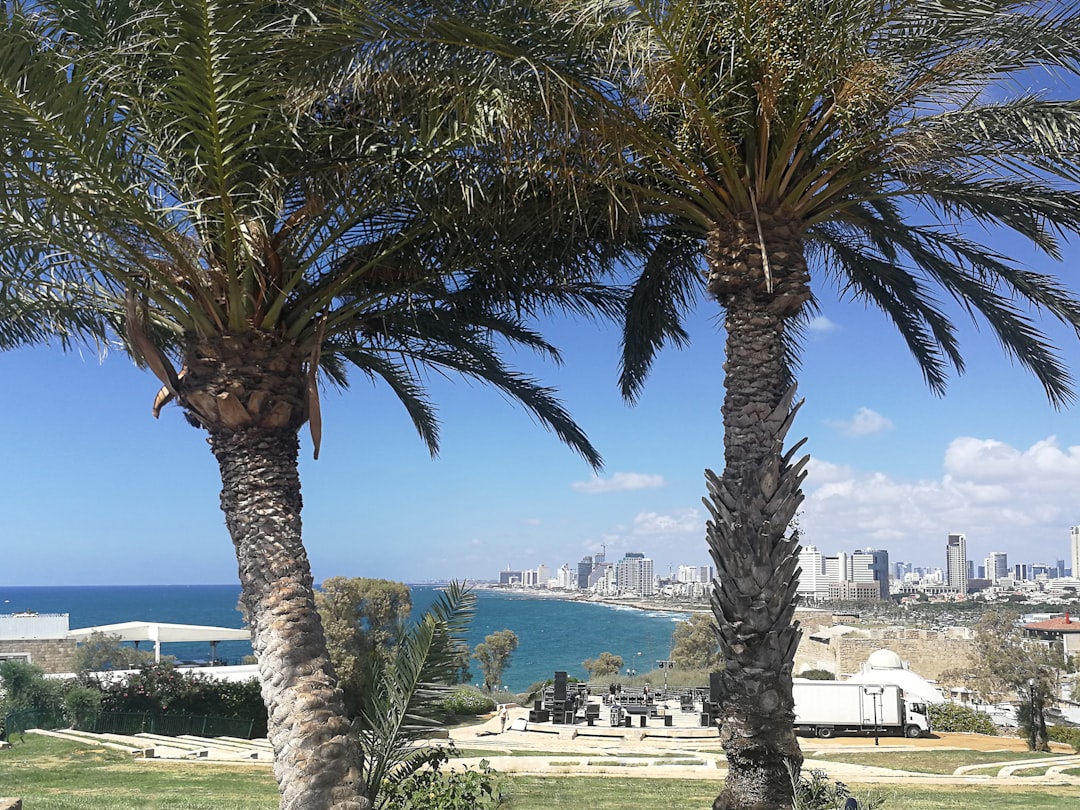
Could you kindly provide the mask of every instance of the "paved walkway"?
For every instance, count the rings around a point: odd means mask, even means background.
[[[453,762],[474,767],[484,758],[499,772],[536,776],[569,774],[625,777],[723,780],[726,776],[726,765],[717,730],[683,727],[610,728],[527,723],[528,710],[513,706],[506,731],[500,732],[500,722],[495,716],[478,726],[461,727],[450,731],[450,737],[462,752],[482,751],[486,753]],[[1027,750],[1023,740],[958,734],[911,740],[900,737],[883,737],[875,747],[873,738],[840,737],[827,740],[801,739],[806,760],[803,768],[822,770],[831,778],[850,783],[969,784],[1080,785],[1080,777],[1060,773],[1060,768],[1051,768],[1041,776],[1015,776],[1012,771],[1038,765],[1028,760],[1009,759],[1009,753]],[[997,765],[998,776],[964,773],[948,775],[918,773],[818,759],[815,754],[871,749],[878,751],[924,749],[1001,750],[1002,762],[972,767],[982,769]],[[1080,756],[1053,760],[1063,768],[1079,766]],[[1072,751],[1066,745],[1060,751]]]

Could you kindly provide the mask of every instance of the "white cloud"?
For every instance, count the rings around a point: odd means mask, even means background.
[[[1020,562],[1052,562],[1068,555],[1069,527],[1080,522],[1076,493],[1080,490],[1080,447],[1060,448],[1053,437],[1037,442],[1025,451],[999,441],[963,437],[953,440],[943,454],[943,474],[939,480],[903,481],[881,472],[862,472],[820,461],[811,461],[804,490],[806,495],[800,519],[805,541],[829,553],[869,546],[887,547],[892,560],[907,560],[924,565],[943,565],[946,534],[959,531],[967,536],[969,559],[979,561],[991,550],[1004,550]]]
[[[684,509],[671,514],[661,514],[654,512],[645,512],[637,514],[634,519],[633,534],[639,536],[674,536],[692,534],[698,537],[703,536],[704,521],[698,511],[694,509]]]
[[[647,474],[617,472],[607,479],[603,479],[597,476],[588,481],[573,482],[572,488],[577,491],[591,494],[655,488],[661,488],[664,484],[663,476]]]
[[[808,321],[807,328],[808,332],[822,334],[837,331],[841,328],[836,323],[823,316],[817,316]]]
[[[538,518],[524,518],[521,522],[525,525],[533,527],[539,527],[543,522]]]
[[[893,421],[869,408],[860,407],[850,419],[842,421],[832,421],[828,423],[846,435],[855,437],[870,435],[894,429]]]

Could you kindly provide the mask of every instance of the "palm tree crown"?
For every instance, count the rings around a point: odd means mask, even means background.
[[[554,12],[594,46],[585,52],[595,66],[561,74],[602,111],[596,125],[612,143],[601,155],[622,171],[622,192],[657,237],[634,282],[625,320],[621,383],[626,398],[637,398],[658,348],[690,339],[682,323],[686,310],[703,293],[722,306],[726,335],[723,476],[708,473],[709,545],[719,576],[712,603],[725,658],[722,736],[730,765],[727,786],[714,808],[791,806],[790,770],[802,761],[792,730],[791,667],[800,634],[792,622],[798,576],[798,542],[786,529],[800,502],[805,461],[782,447],[795,413],[794,382],[801,332],[825,278],[845,297],[876,306],[896,325],[934,391],[943,391],[950,367],[962,372],[963,360],[945,297],[991,329],[1007,352],[1034,373],[1055,406],[1074,397],[1070,377],[1038,324],[1042,314],[1080,330],[1080,302],[1054,277],[1031,271],[970,236],[977,228],[1011,231],[1053,258],[1061,258],[1060,238],[1080,231],[1080,104],[1028,89],[1049,71],[1075,75],[1080,64],[1080,11],[1074,3],[841,0],[565,0]]]
[[[503,110],[477,73],[466,78],[434,48],[417,55],[405,38],[425,17],[347,2],[294,3],[265,0],[134,0],[9,3],[0,37],[0,136],[5,158],[0,180],[0,264],[26,293],[25,279],[80,279],[105,313],[117,315],[131,353],[162,381],[154,412],[175,399],[193,424],[206,429],[223,478],[222,506],[236,553],[266,700],[283,808],[367,806],[364,772],[335,683],[313,597],[313,581],[301,537],[297,430],[309,423],[317,452],[320,440],[319,377],[346,386],[350,370],[384,380],[402,401],[425,443],[437,450],[438,426],[422,385],[424,369],[458,372],[493,384],[522,404],[595,467],[600,457],[548,388],[506,366],[499,352],[512,344],[558,358],[557,351],[529,326],[530,317],[547,305],[613,313],[620,296],[578,275],[578,267],[609,263],[617,251],[594,234],[605,228],[605,209],[577,219],[561,216],[566,202],[552,176],[528,168],[505,173],[498,135]],[[533,117],[526,86],[517,86],[513,113]]]

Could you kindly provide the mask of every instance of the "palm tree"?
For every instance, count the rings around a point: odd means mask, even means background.
[[[491,167],[500,150],[488,140],[498,111],[489,103],[474,117],[470,96],[438,96],[430,74],[396,70],[385,23],[364,4],[269,2],[265,0],[151,0],[126,3],[58,2],[9,3],[0,41],[0,128],[5,169],[0,177],[0,266],[9,280],[27,276],[77,278],[123,318],[123,340],[161,382],[153,413],[175,400],[193,425],[206,431],[223,480],[221,504],[233,543],[259,667],[283,809],[368,807],[360,750],[343,710],[313,597],[312,577],[301,535],[298,434],[307,423],[318,454],[320,379],[345,387],[350,370],[390,385],[433,454],[438,447],[438,420],[423,391],[421,370],[457,372],[494,385],[517,400],[595,467],[600,457],[549,390],[504,365],[499,348],[515,344],[558,358],[556,350],[529,327],[529,317],[546,305],[612,311],[618,296],[574,278],[573,262],[606,261],[606,253],[576,221],[567,221],[544,175],[503,175]],[[334,78],[321,88],[304,86],[307,76]]]
[[[1021,236],[1052,258],[1061,259],[1058,237],[1080,231],[1080,102],[1054,100],[1024,89],[1050,71],[1075,74],[1080,60],[1080,15],[1069,2],[814,0],[805,3],[782,0],[565,0],[556,13],[594,47],[577,51],[594,64],[559,74],[604,111],[595,126],[612,143],[601,155],[622,162],[625,195],[657,235],[656,248],[637,274],[625,318],[621,386],[627,400],[636,399],[659,347],[689,340],[682,318],[703,293],[722,308],[726,333],[723,474],[707,472],[708,542],[718,573],[712,601],[724,658],[722,732],[730,775],[715,808],[784,808],[792,806],[791,773],[803,760],[793,733],[792,662],[800,631],[792,622],[798,574],[798,533],[787,528],[800,502],[805,460],[784,442],[797,410],[794,385],[801,329],[815,309],[811,278],[834,283],[842,297],[877,307],[898,328],[934,392],[943,392],[949,369],[964,370],[953,322],[937,297],[953,298],[961,310],[987,325],[1009,354],[1033,372],[1056,407],[1073,398],[1068,376],[1029,309],[1079,328],[1080,304],[1052,277],[1033,272],[966,235],[972,227],[1000,228]]]

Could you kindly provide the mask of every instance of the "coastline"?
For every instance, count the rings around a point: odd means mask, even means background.
[[[710,608],[707,603],[698,603],[650,600],[637,597],[628,598],[612,597],[581,593],[510,587],[477,583],[474,587],[478,590],[483,590],[538,599],[551,599],[600,605],[612,607],[623,607],[652,612],[685,613],[696,613],[709,612]]]

